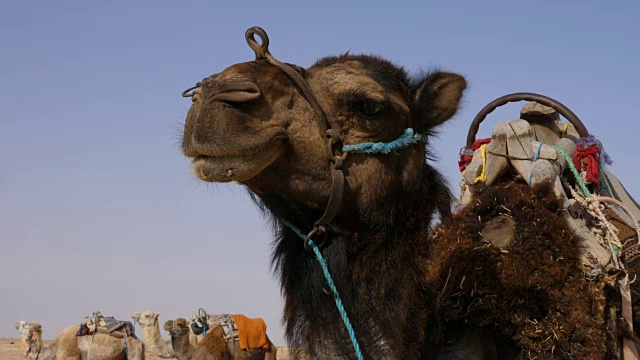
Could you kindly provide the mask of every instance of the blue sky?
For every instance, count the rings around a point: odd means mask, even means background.
[[[40,320],[48,339],[94,310],[128,319],[133,311],[159,311],[161,321],[187,316],[201,307],[213,313],[239,313],[266,318],[274,343],[283,345],[279,288],[269,269],[271,231],[240,185],[204,185],[191,174],[189,161],[181,156],[178,143],[189,100],[181,98],[179,93],[197,81],[232,64],[254,59],[244,40],[244,31],[257,24],[269,32],[271,52],[280,60],[308,67],[318,57],[347,51],[380,54],[414,73],[436,67],[461,73],[470,81],[463,109],[443,130],[434,145],[439,166],[456,190],[458,185],[457,155],[475,113],[494,98],[516,91],[538,92],[558,99],[578,114],[591,132],[600,138],[615,162],[612,170],[636,197],[640,197],[638,155],[640,80],[639,3],[635,1],[583,1],[351,2],[347,1],[301,2],[114,1],[104,2],[72,1],[38,2],[25,0],[0,3],[0,288],[0,337],[16,337],[16,320]],[[500,108],[482,125],[480,136],[488,136],[495,122],[516,118],[523,103]]]

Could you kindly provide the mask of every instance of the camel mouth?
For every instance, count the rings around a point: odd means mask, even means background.
[[[257,175],[282,155],[283,151],[278,139],[274,139],[266,144],[249,150],[244,151],[244,154],[231,154],[225,155],[217,154],[213,156],[200,154],[194,157],[192,161],[192,169],[195,175],[200,179],[207,182],[232,182],[230,181],[243,182],[249,180]]]

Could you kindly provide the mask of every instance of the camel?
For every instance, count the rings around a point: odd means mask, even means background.
[[[158,358],[173,358],[173,350],[171,346],[171,340],[162,338],[160,331],[158,320],[159,314],[147,311],[148,312],[133,312],[132,319],[142,328],[142,337],[145,342],[145,353],[147,358],[157,357]],[[196,340],[192,340],[193,343]]]
[[[189,340],[189,323],[183,318],[179,318],[174,321],[169,319],[164,325],[164,329],[170,333],[172,346],[175,352],[175,355],[178,360],[223,360],[228,358],[227,347],[225,343],[223,328],[219,326],[212,328],[198,344],[192,344]]]
[[[253,359],[276,360],[278,350],[265,333],[268,345],[268,349],[255,349],[243,350],[241,347],[237,335],[232,342],[228,337],[227,339],[227,345],[230,356],[233,359]],[[194,325],[202,331],[202,320],[204,320],[209,328],[214,328],[225,323],[225,318],[227,317],[234,318],[230,315],[214,315],[206,313],[203,309],[199,309],[198,313],[192,314],[192,319],[189,325],[189,337],[194,336],[196,339],[196,344],[203,340],[206,335],[200,333],[197,335],[194,334]],[[198,316],[203,316],[201,321]],[[194,344],[193,340],[191,343]]]
[[[15,326],[20,334],[19,347],[21,359],[55,359],[55,355],[57,351],[58,344],[57,341],[48,345],[44,345],[42,338],[42,332],[41,325],[36,322],[19,321]]]
[[[284,301],[283,319],[289,348],[305,350],[314,359],[359,359],[356,343],[365,359],[516,359],[534,355],[540,358],[566,358],[579,354],[581,358],[603,358],[607,333],[586,316],[590,305],[602,306],[600,289],[578,276],[577,257],[570,230],[554,213],[559,207],[552,185],[542,183],[533,193],[526,185],[507,183],[496,189],[479,190],[477,199],[502,198],[500,205],[513,206],[523,203],[527,210],[514,219],[516,226],[526,225],[528,237],[513,245],[535,243],[536,254],[551,254],[558,261],[544,273],[546,257],[526,256],[526,246],[517,248],[513,257],[497,246],[461,238],[462,245],[455,243],[456,228],[479,230],[471,215],[478,211],[493,211],[485,205],[471,205],[452,218],[452,195],[443,177],[432,164],[429,143],[437,128],[455,115],[467,85],[465,78],[457,73],[436,71],[411,77],[404,69],[378,56],[346,54],[321,58],[308,68],[278,62],[269,52],[269,39],[262,28],[249,28],[245,37],[257,60],[232,65],[182,93],[193,100],[186,117],[182,143],[182,154],[191,159],[194,175],[206,182],[235,182],[245,186],[258,207],[272,220],[276,237],[272,259],[274,271],[279,275]],[[474,282],[465,282],[461,269],[477,273],[473,277],[487,286],[509,281],[493,270],[506,257],[519,283],[500,285],[512,292],[527,293],[526,303],[499,303],[504,312],[482,318],[483,306],[494,306],[493,302],[474,303]],[[539,321],[552,312],[531,313],[545,308],[546,297],[551,291],[555,302],[566,301],[550,320],[581,321],[562,334],[571,337],[535,339],[535,326],[526,327],[526,323]],[[535,271],[544,286],[557,286],[561,279],[571,283],[564,293],[530,285],[526,270]],[[538,210],[550,227],[539,242],[531,211]],[[433,221],[438,215],[444,226],[431,235]],[[473,305],[475,319],[465,318],[465,305]],[[580,305],[575,316],[566,305],[573,300]],[[516,259],[527,260],[528,267],[518,268]],[[447,281],[454,268],[457,283]],[[332,280],[326,280],[323,264],[329,270]],[[350,335],[343,323],[350,323],[354,336]],[[343,306],[348,319],[343,316],[335,304]],[[548,253],[541,246],[554,246]],[[549,242],[558,234],[558,244]],[[455,289],[469,291],[460,295]],[[581,328],[595,333],[581,333]]]
[[[51,360],[59,359],[98,360],[127,360],[126,352],[123,340],[107,334],[97,333],[92,336],[76,336],[80,325],[73,325],[65,328],[50,346],[44,346],[42,339],[42,326],[37,322],[29,322],[21,321],[16,324],[16,328],[20,333],[20,349],[22,358],[26,359]],[[129,338],[128,342],[129,360],[144,360],[144,345],[139,339]]]
[[[426,268],[429,254],[427,240],[434,215],[439,212],[445,217],[450,214],[451,195],[442,176],[424,157],[433,129],[455,115],[466,86],[464,77],[454,73],[438,71],[411,78],[403,69],[377,56],[344,54],[322,58],[306,70],[292,65],[287,73],[259,53],[268,54],[266,34],[259,34],[265,46],[259,49],[256,61],[237,64],[204,79],[191,95],[193,102],[187,114],[182,144],[183,155],[192,159],[193,172],[202,180],[209,182],[236,182],[246,186],[257,204],[273,219],[277,236],[272,261],[280,280],[285,302],[284,308],[285,336],[291,349],[303,349],[313,358],[355,358],[355,353],[322,271],[313,252],[307,250],[293,227],[309,233],[329,202],[333,180],[325,132],[320,128],[317,107],[310,105],[309,97],[292,78],[291,71],[303,78],[316,98],[339,145],[353,145],[368,142],[391,142],[410,128],[420,135],[418,142],[389,154],[373,155],[353,153],[341,160],[345,175],[341,204],[330,225],[318,240],[365,359],[398,359],[435,358],[440,329],[435,312],[434,297],[426,282]],[[491,336],[479,337],[472,335],[471,353]]]

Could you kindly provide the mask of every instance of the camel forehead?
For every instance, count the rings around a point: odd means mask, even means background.
[[[272,80],[277,76],[285,76],[285,74],[277,70],[274,66],[269,64],[264,61],[253,61],[249,62],[238,63],[230,66],[225,69],[216,76],[219,81],[230,79],[236,77],[247,77],[252,80],[257,80],[261,79],[268,80]]]
[[[365,93],[374,100],[382,101],[386,101],[388,97],[387,92],[380,84],[373,79],[365,67],[358,62],[354,61],[339,63],[323,68],[309,70],[313,81],[319,83],[324,89],[332,93]]]

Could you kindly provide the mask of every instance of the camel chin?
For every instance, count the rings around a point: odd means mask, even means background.
[[[192,168],[194,173],[199,179],[209,182],[232,182],[230,181],[242,182],[247,181],[259,174],[281,156],[283,152],[281,146],[275,146],[255,152],[250,156],[198,156],[192,162]]]

